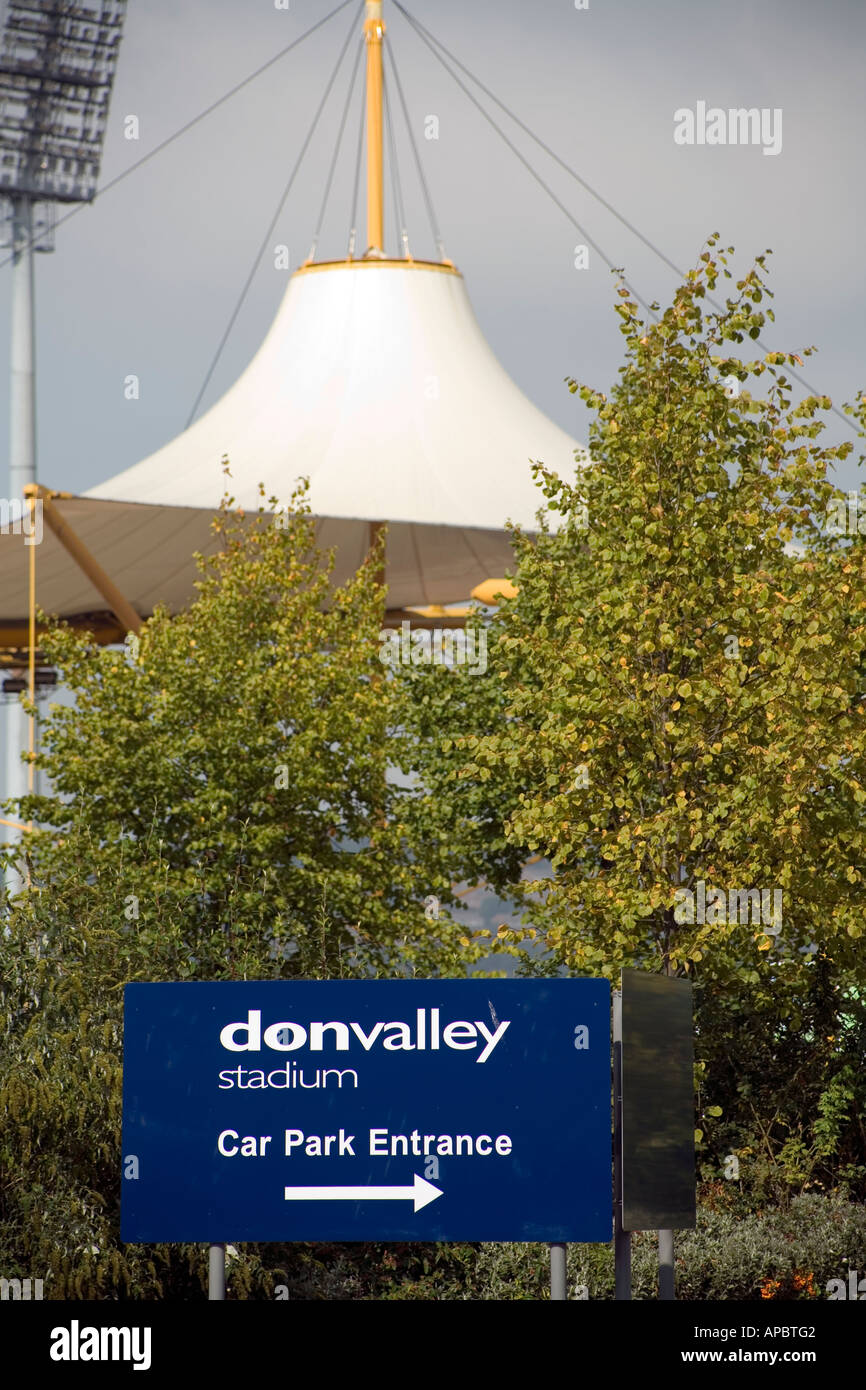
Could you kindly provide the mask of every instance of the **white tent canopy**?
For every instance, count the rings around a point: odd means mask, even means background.
[[[260,506],[259,484],[285,504],[298,477],[310,478],[309,499],[322,547],[337,546],[337,580],[357,569],[369,546],[370,523],[388,521],[386,577],[389,607],[460,601],[484,578],[502,575],[512,562],[505,521],[533,530],[542,497],[531,476],[531,460],[540,460],[567,477],[574,477],[576,442],[535,407],[511,380],[486,343],[475,318],[462,277],[450,264],[372,259],[306,265],[293,275],[266,341],[236,383],[198,422],[149,457],[81,496],[54,505],[135,610],[145,617],[160,600],[176,610],[191,602],[196,574],[191,554],[213,548],[209,525],[226,485],[220,460],[230,458],[232,495],[246,511]],[[104,598],[48,532],[37,563],[38,602],[49,612],[67,616],[106,608]],[[27,574],[18,537],[0,536],[0,619],[22,618],[27,612]]]
[[[212,505],[221,495],[220,456],[227,452],[232,466],[233,492],[242,507],[256,506],[258,481],[282,500],[291,481],[302,474],[311,477],[311,507],[316,516],[500,530],[507,516],[530,527],[540,500],[530,476],[529,459],[541,458],[557,469],[573,470],[574,441],[533,406],[508,377],[482,336],[459,273],[447,265],[371,260],[307,266],[295,274],[264,343],[242,376],[205,416],[155,454],[90,491],[88,497],[190,507]]]

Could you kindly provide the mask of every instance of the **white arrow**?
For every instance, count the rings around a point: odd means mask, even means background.
[[[442,1195],[442,1191],[415,1173],[412,1186],[358,1186],[284,1187],[285,1200],[302,1201],[341,1200],[353,1201],[376,1200],[413,1200],[415,1213]]]

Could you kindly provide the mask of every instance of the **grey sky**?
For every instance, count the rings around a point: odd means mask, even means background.
[[[724,7],[701,0],[591,0],[588,11],[576,11],[573,1],[407,0],[407,8],[633,223],[680,265],[691,265],[712,230],[737,247],[739,270],[769,246],[777,323],[767,338],[781,348],[821,347],[804,373],[840,403],[866,384],[862,336],[864,310],[862,137],[866,124],[866,9],[861,0],[730,0]],[[39,477],[46,484],[78,492],[138,460],[181,430],[276,204],[351,20],[349,8],[200,126],[58,231],[56,252],[37,262]],[[621,360],[610,273],[594,255],[587,272],[574,269],[575,232],[386,0],[386,20],[448,252],[463,272],[483,330],[513,377],[558,423],[585,438],[586,414],[562,383],[569,373],[607,389]],[[262,0],[130,0],[101,179],[110,180],[333,8],[332,0],[292,0],[288,13]],[[666,301],[675,282],[671,272],[497,114],[559,196],[645,298]],[[783,148],[776,158],[755,147],[678,147],[673,140],[673,111],[697,103],[783,109]],[[348,77],[346,66],[272,241],[288,243],[293,269],[308,253]],[[266,256],[204,403],[212,403],[247,363],[270,323],[287,280]],[[319,257],[345,254],[356,132],[354,120],[337,176]],[[432,247],[405,138],[400,142],[413,252],[429,256]],[[0,275],[0,413],[7,415],[9,269]],[[126,402],[122,382],[129,372],[141,377],[141,400]],[[139,117],[141,140],[124,139],[124,117]],[[439,116],[439,141],[424,140],[424,118]],[[838,422],[827,437],[852,437]]]

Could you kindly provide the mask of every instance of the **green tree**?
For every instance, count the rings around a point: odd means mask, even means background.
[[[408,757],[430,801],[448,805],[454,824],[455,876],[486,878],[523,913],[522,970],[617,975],[623,965],[688,974],[696,984],[702,1120],[709,1173],[732,1147],[764,1153],[764,1192],[835,1180],[861,1183],[866,1150],[862,1122],[862,1030],[851,1002],[866,984],[864,635],[866,555],[861,534],[840,534],[843,497],[829,475],[854,445],[822,445],[827,396],[796,401],[786,370],[802,360],[794,353],[747,354],[771,318],[764,256],[736,284],[718,312],[706,300],[732,274],[715,236],[657,321],[645,322],[624,286],[616,303],[626,358],[610,394],[569,382],[594,415],[589,434],[590,459],[572,485],[537,465],[545,506],[538,535],[515,533],[517,596],[502,603],[488,625],[489,669],[485,679],[455,681],[453,672],[402,674]],[[520,868],[534,854],[549,861],[549,876],[521,881]],[[863,401],[849,412],[864,425]]]
[[[138,943],[158,935],[164,948],[166,911],[178,925],[176,971],[180,978],[212,968],[231,977],[240,972],[248,942],[259,957],[266,946],[285,961],[288,974],[340,974],[349,958],[371,971],[389,970],[410,942],[416,972],[465,967],[465,950],[453,956],[454,933],[445,918],[437,935],[422,910],[427,894],[449,901],[450,885],[439,844],[424,835],[423,815],[406,816],[415,794],[386,774],[391,691],[378,658],[383,592],[375,580],[378,553],[343,587],[330,594],[330,564],[316,552],[314,524],[299,495],[288,512],[236,519],[226,503],[215,523],[224,548],[200,565],[197,599],[185,613],[158,612],[123,649],[94,650],[81,635],[60,626],[46,639],[46,649],[74,698],[74,705],[54,706],[40,733],[38,765],[51,781],[52,794],[23,801],[19,814],[38,825],[26,841],[28,871],[35,888],[49,889],[66,880],[71,864],[113,879],[117,919],[133,924]],[[323,902],[332,927],[325,942],[312,924]]]
[[[201,560],[197,598],[186,613],[158,612],[124,650],[95,648],[61,624],[44,642],[75,702],[48,711],[37,762],[50,780],[51,795],[28,798],[17,810],[38,824],[26,840],[27,886],[8,904],[0,944],[0,1109],[8,1121],[0,1130],[0,1264],[5,1276],[45,1277],[47,1296],[123,1297],[201,1294],[202,1251],[186,1247],[123,1248],[118,1239],[123,984],[133,980],[311,978],[460,974],[478,957],[449,916],[425,914],[427,896],[453,901],[442,848],[424,832],[423,810],[406,817],[415,793],[386,773],[391,688],[378,657],[383,593],[375,581],[380,553],[334,593],[302,492],[287,511],[240,518],[225,505],[215,523],[224,543],[214,558]],[[235,1292],[267,1296],[274,1262],[303,1285],[310,1252],[275,1247],[262,1255],[246,1249],[232,1268]]]
[[[784,369],[794,353],[743,361],[734,349],[759,335],[772,311],[757,308],[768,295],[761,256],[719,312],[706,311],[705,297],[730,270],[714,238],[656,323],[644,323],[624,288],[617,308],[626,345],[625,363],[610,396],[570,383],[597,415],[590,429],[590,460],[573,485],[537,466],[553,527],[534,537],[516,533],[518,596],[503,603],[490,625],[489,685],[405,680],[414,758],[429,794],[443,799],[452,787],[470,826],[490,819],[492,850],[476,856],[476,868],[504,882],[510,864],[537,852],[550,859],[551,877],[512,888],[558,963],[579,971],[615,973],[623,963],[690,971],[702,960],[757,985],[762,952],[794,958],[813,941],[853,970],[862,962],[866,726],[862,674],[866,580],[863,544],[827,534],[828,507],[839,495],[826,474],[853,446],[820,446],[827,397],[810,397],[795,405]],[[731,924],[729,891],[782,891],[781,931],[751,921],[757,905],[737,899]],[[687,898],[700,885],[725,892],[727,905],[690,922]]]

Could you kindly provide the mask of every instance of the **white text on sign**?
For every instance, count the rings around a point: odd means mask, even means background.
[[[261,1051],[262,1045],[276,1052],[289,1052],[307,1048],[311,1051],[324,1051],[326,1032],[335,1051],[346,1052],[355,1043],[360,1043],[367,1053],[380,1041],[385,1051],[437,1051],[442,1046],[454,1050],[474,1050],[484,1044],[475,1062],[485,1064],[510,1025],[509,1021],[497,1022],[492,1030],[482,1021],[453,1020],[442,1027],[439,1008],[417,1009],[415,1023],[394,1020],[374,1022],[368,1033],[359,1022],[318,1021],[305,1024],[285,1020],[272,1023],[262,1031],[261,1010],[248,1010],[247,1020],[226,1024],[220,1032],[220,1042],[224,1049],[234,1052]]]

